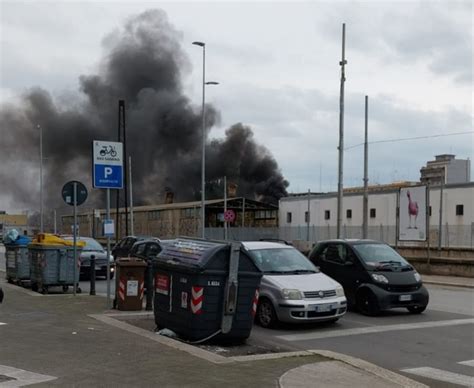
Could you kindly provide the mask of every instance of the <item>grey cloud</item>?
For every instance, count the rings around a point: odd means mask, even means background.
[[[380,65],[389,64],[396,61],[404,63],[425,62],[429,69],[434,73],[442,75],[451,75],[455,81],[462,83],[472,82],[472,3],[467,1],[449,2],[436,2],[421,1],[417,2],[402,2],[392,4],[371,2],[367,3],[343,3],[327,11],[330,16],[320,22],[320,32],[334,40],[341,41],[341,24],[336,24],[335,20],[346,21],[346,55],[350,55],[350,51],[355,49],[364,55],[376,53],[384,58]]]

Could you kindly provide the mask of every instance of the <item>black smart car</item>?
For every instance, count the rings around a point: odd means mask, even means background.
[[[409,312],[416,314],[424,311],[428,305],[429,297],[428,292],[422,284],[421,276],[409,263],[387,244],[371,240],[329,240],[320,242],[315,246],[309,255],[309,259],[324,273],[331,277],[342,285],[350,307],[354,307],[365,315],[376,315],[382,310],[401,307],[407,308]]]

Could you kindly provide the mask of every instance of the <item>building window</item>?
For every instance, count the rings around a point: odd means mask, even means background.
[[[310,221],[310,216],[308,211],[306,211],[305,214],[305,223],[309,223]]]
[[[376,210],[375,208],[371,208],[370,211],[370,218],[375,218],[376,216]]]
[[[157,210],[153,210],[155,211],[149,211],[148,214],[148,220],[157,220],[161,219],[161,211]]]
[[[276,211],[274,210],[258,210],[256,211],[255,212],[255,219],[272,219],[276,218]]]
[[[462,204],[458,204],[457,206],[456,204],[456,215],[458,216],[462,216],[464,212],[463,206]]]
[[[346,217],[347,219],[351,219],[352,217],[352,209],[347,209],[346,212]]]
[[[292,221],[292,214],[291,212],[287,212],[286,217],[286,219],[287,223],[291,223]]]
[[[329,220],[330,218],[330,210],[325,210],[325,220]]]
[[[196,208],[187,208],[185,209],[181,209],[181,217],[184,218],[195,218],[196,216]]]

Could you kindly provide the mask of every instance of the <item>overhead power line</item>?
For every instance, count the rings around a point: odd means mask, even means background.
[[[431,138],[446,137],[460,135],[470,134],[474,133],[474,131],[468,131],[464,132],[450,133],[445,134],[441,134],[422,136],[405,138],[401,138],[382,140],[368,142],[368,144],[374,144],[383,143],[396,142],[425,139]],[[344,150],[348,150],[354,148],[365,145],[363,144],[365,143],[361,143],[354,145],[344,148]]]

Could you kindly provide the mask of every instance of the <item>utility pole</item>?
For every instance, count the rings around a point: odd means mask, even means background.
[[[307,240],[309,243],[310,239],[310,208],[311,192],[309,188],[308,190],[308,196],[307,201],[308,199],[307,206],[307,220],[306,218],[307,226]]]
[[[338,187],[337,210],[337,238],[341,238],[342,213],[343,205],[343,162],[344,140],[344,94],[345,72],[345,65],[348,63],[345,59],[345,23],[343,23],[342,36],[342,59],[339,63],[341,67],[340,99],[339,133],[339,145],[338,150],[339,154],[338,169]]]
[[[363,206],[363,239],[368,239],[368,96],[365,96],[365,131],[364,154],[364,185]]]

